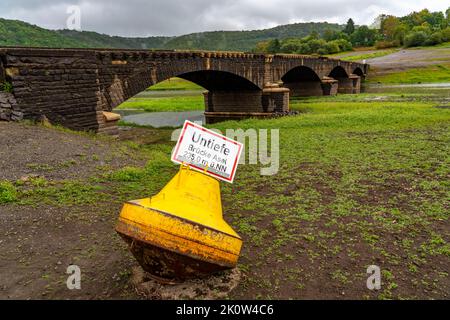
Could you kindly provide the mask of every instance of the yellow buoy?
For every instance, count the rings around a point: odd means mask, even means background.
[[[167,279],[182,279],[203,276],[222,270],[235,267],[241,250],[242,241],[238,234],[223,220],[219,182],[214,178],[202,173],[190,169],[186,166],[181,166],[179,171],[159,193],[151,198],[130,201],[125,203],[116,226],[116,230],[129,245],[131,251],[144,270],[157,277]]]

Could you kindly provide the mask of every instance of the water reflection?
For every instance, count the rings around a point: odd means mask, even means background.
[[[395,85],[373,84],[364,84],[363,93],[376,94],[385,94],[394,93],[400,95],[405,95],[405,97],[376,95],[362,98],[358,98],[362,101],[393,100],[400,99],[401,101],[406,100],[408,95],[412,97],[416,96],[420,99],[425,100],[447,102],[450,98],[450,83],[435,83],[431,84],[401,84]],[[124,122],[150,126],[158,128],[161,127],[181,127],[185,120],[196,121],[200,122],[204,125],[205,121],[203,110],[176,112],[149,112],[133,109],[116,110],[114,112],[120,113]],[[145,91],[134,97],[140,99],[146,99],[170,97],[174,97],[201,95],[203,91],[181,90],[166,90],[162,91]],[[354,96],[356,101],[359,96]]]
[[[177,127],[182,126],[185,120],[189,120],[195,122],[201,122],[203,125],[205,122],[204,111],[202,110],[195,111],[177,112],[149,112],[138,110],[114,110],[121,115],[124,122],[131,123],[139,125],[144,125],[151,126],[156,128],[163,127]]]

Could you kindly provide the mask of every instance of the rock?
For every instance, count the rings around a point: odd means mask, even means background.
[[[39,123],[45,127],[51,127],[52,125],[48,118],[44,115],[42,115],[38,118],[37,122]]]
[[[38,174],[30,174],[28,175],[22,176],[19,180],[23,182],[27,182],[31,180],[32,179],[40,177]]]
[[[0,120],[4,120],[9,121],[11,120],[10,114],[9,116],[7,113],[0,112]]]
[[[15,121],[19,121],[23,119],[23,113],[19,111],[13,111],[11,115],[11,120]]]

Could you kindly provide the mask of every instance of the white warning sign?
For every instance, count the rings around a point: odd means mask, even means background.
[[[234,179],[235,173],[243,146],[242,144],[187,120],[186,120],[171,159],[173,162],[181,164],[184,163],[197,170],[205,173],[222,180],[232,183]]]

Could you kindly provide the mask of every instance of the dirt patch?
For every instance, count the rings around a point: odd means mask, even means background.
[[[105,195],[108,201],[91,204],[82,204],[50,205],[37,201],[29,205],[7,204],[0,205],[0,292],[0,299],[50,299],[54,298],[83,299],[140,298],[128,283],[131,268],[137,264],[120,238],[113,229],[122,204],[116,200],[116,194]],[[0,122],[0,180],[18,180],[27,181],[26,177],[37,176],[56,181],[70,179],[85,181],[99,173],[99,167],[120,168],[129,165],[137,165],[144,164],[146,160],[131,157],[117,140],[106,137],[96,137],[28,124]],[[69,290],[66,285],[68,265],[76,264],[81,268],[82,290]]]
[[[0,121],[0,180],[16,180],[28,175],[37,175],[50,179],[69,179],[73,178],[82,179],[90,176],[103,166],[109,166],[116,169],[124,164],[134,165],[142,162],[136,160],[126,154],[122,153],[116,140],[108,137],[92,136],[84,134],[76,134],[37,125],[4,122]]]
[[[385,74],[404,71],[409,69],[426,67],[431,65],[442,64],[450,64],[450,48],[421,48],[420,50],[416,49],[404,49],[392,54],[367,60],[366,63],[370,64],[371,68],[370,76],[379,76]]]
[[[223,299],[227,297],[230,292],[236,288],[240,281],[241,273],[237,268],[201,279],[188,280],[181,283],[163,284],[155,280],[139,267],[133,267],[132,272],[131,283],[140,295],[148,299],[167,299],[171,300],[190,299],[203,299],[207,300],[218,299]]]
[[[224,217],[243,238],[244,243],[237,271],[181,285],[163,286],[147,278],[114,229],[123,200],[115,191],[122,190],[126,199],[146,191],[132,177],[124,182],[109,181],[102,184],[102,199],[94,203],[52,205],[40,202],[24,205],[0,204],[0,299],[138,299],[221,298],[242,299],[277,298],[310,299],[449,298],[448,252],[449,226],[442,211],[448,212],[448,205],[420,207],[416,205],[446,196],[437,192],[426,194],[427,189],[413,187],[421,181],[432,182],[436,176],[431,165],[405,177],[402,173],[410,173],[410,167],[401,172],[386,168],[376,177],[356,175],[358,168],[352,171],[352,189],[342,189],[349,174],[339,163],[303,162],[283,167],[277,176],[246,182],[239,181],[222,194]],[[32,161],[57,166],[66,156],[73,157],[76,147],[83,151],[85,145],[109,166],[121,167],[132,164],[144,164],[149,160],[139,154],[140,145],[123,148],[131,144],[150,144],[168,139],[168,131],[157,132],[141,128],[125,130],[119,140],[109,140],[16,123],[0,123],[0,141],[3,179],[17,179],[31,172],[22,157],[31,157]],[[31,173],[58,180],[70,175],[87,183],[96,176],[99,159],[49,171],[44,167],[35,167]],[[383,270],[382,291],[369,291],[366,286],[366,267],[373,264],[379,265]],[[82,273],[82,290],[69,290],[66,285],[68,265],[79,265]],[[45,145],[52,149],[50,139],[70,147],[54,148],[48,155],[40,148]],[[19,139],[23,130],[28,137],[20,148],[14,146],[13,136]],[[6,148],[15,155],[3,163]],[[444,140],[439,140],[434,151],[446,144]],[[129,188],[113,189],[122,183],[129,184]],[[372,136],[363,135],[354,138],[372,140]],[[411,131],[411,136],[422,138],[416,131]],[[402,136],[409,136],[409,131],[403,131]],[[254,170],[244,166],[242,170]]]
[[[1,254],[0,275],[0,299],[7,299],[87,299],[134,298],[138,297],[127,284],[130,269],[135,263],[131,255],[114,230],[115,221],[120,208],[120,203],[107,206],[58,207],[40,205],[36,207],[11,205],[0,207]],[[69,265],[78,265],[81,270],[81,282],[82,290],[69,290],[66,284],[67,276],[66,272]]]

